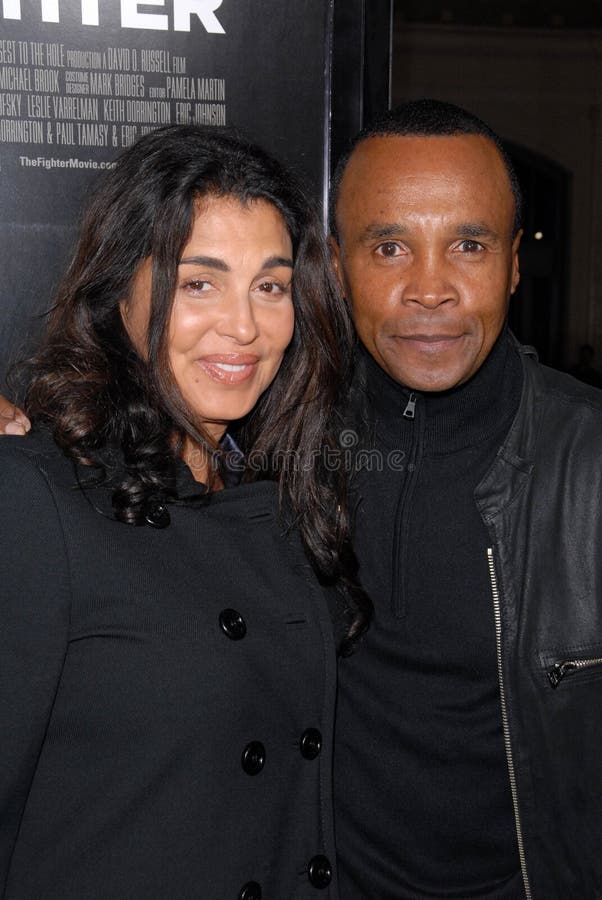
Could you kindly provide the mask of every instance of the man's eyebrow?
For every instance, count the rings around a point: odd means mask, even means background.
[[[402,236],[408,232],[408,227],[400,223],[373,223],[365,227],[360,234],[360,241],[367,243],[374,240],[385,239],[395,236]]]
[[[204,266],[225,272],[230,272],[231,268],[226,262],[219,258],[208,256],[193,256],[180,259],[180,265],[187,264]],[[291,258],[276,256],[272,256],[263,261],[262,269],[269,269],[281,267],[293,268],[293,262]]]
[[[475,238],[484,237],[497,240],[499,237],[498,233],[491,229],[487,224],[480,222],[467,222],[459,224],[454,230],[458,237]]]

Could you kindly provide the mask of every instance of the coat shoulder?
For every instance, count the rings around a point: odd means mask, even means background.
[[[571,422],[575,427],[587,427],[602,431],[602,390],[583,383],[568,374],[543,365],[527,357],[525,363],[526,374],[535,384],[537,400],[545,405],[547,411],[551,414],[555,412],[567,423]]]
[[[17,491],[25,501],[28,489],[38,494],[41,486],[45,481],[47,488],[62,487],[72,488],[78,483],[73,462],[67,458],[45,430],[33,430],[25,436],[4,436],[0,438],[0,472],[3,491]]]

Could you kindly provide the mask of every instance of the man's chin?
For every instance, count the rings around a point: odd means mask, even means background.
[[[458,369],[434,369],[430,368],[420,369],[396,365],[393,361],[387,361],[385,372],[395,381],[408,389],[422,393],[431,393],[447,391],[459,386],[470,378],[470,374]]]
[[[421,392],[441,392],[451,390],[469,380],[479,367],[478,354],[472,353],[467,356],[466,351],[470,348],[464,336],[456,342],[427,342],[404,341],[402,349],[398,340],[392,348],[390,344],[384,348],[377,361],[392,379],[407,388]]]

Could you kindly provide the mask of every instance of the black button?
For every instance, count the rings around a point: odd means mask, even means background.
[[[316,758],[320,752],[322,744],[322,737],[320,731],[314,728],[309,728],[304,731],[300,741],[300,748],[302,756],[308,760],[312,760]]]
[[[309,879],[312,885],[319,889],[326,888],[330,883],[332,876],[332,869],[329,859],[323,855],[317,855],[309,862],[308,873]]]
[[[245,884],[242,888],[239,894],[238,900],[261,900],[262,896],[262,892],[261,887],[258,883],[253,881]]]
[[[160,529],[168,527],[171,521],[169,511],[165,505],[156,501],[149,501],[145,506],[144,510],[146,523],[152,527]]]
[[[245,622],[239,612],[233,609],[224,609],[219,616],[219,624],[225,634],[232,640],[239,640],[244,638],[247,630]]]
[[[242,755],[241,762],[243,769],[247,774],[252,776],[257,774],[263,769],[265,762],[265,747],[260,741],[251,741],[245,748]]]

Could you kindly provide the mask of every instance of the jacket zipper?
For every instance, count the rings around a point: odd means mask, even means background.
[[[590,658],[588,659],[568,659],[555,663],[547,672],[548,678],[553,688],[557,688],[562,679],[566,676],[581,670],[597,666],[602,666],[602,658]]]
[[[403,418],[410,421],[413,432],[410,449],[407,461],[407,471],[397,504],[395,515],[393,536],[391,594],[390,603],[393,614],[396,618],[402,618],[405,614],[404,576],[405,568],[405,559],[404,554],[408,545],[405,534],[409,517],[409,507],[415,484],[417,474],[416,469],[422,453],[422,434],[424,419],[423,415],[417,415],[417,407],[418,395],[411,391],[402,414]]]
[[[487,549],[489,571],[494,607],[494,614],[497,654],[497,662],[504,742],[513,804],[521,871],[527,900],[533,900],[527,871],[522,830],[518,802],[518,795],[511,743],[502,664],[502,627],[500,597],[492,547]]]

